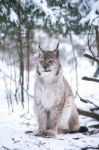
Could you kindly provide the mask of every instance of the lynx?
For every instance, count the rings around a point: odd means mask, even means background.
[[[69,84],[65,78],[64,79],[62,68],[59,57],[59,52],[58,48],[59,44],[58,44],[55,50],[51,51],[45,51],[40,48],[40,53],[37,64],[36,69],[36,76],[34,88],[34,108],[35,114],[37,118],[38,124],[38,129],[35,135],[40,136],[55,136],[56,134],[74,132],[79,132],[81,129],[79,121],[79,117],[76,106],[75,106],[73,93]]]

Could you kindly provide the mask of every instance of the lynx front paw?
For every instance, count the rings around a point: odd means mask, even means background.
[[[34,133],[35,136],[50,137],[51,137],[55,136],[57,134],[56,130],[50,130],[52,129],[48,130],[44,131],[45,130],[40,129],[35,132]]]
[[[43,129],[39,129],[35,131],[34,134],[36,136],[45,136],[45,131]]]
[[[57,131],[56,130],[52,130],[50,129],[45,132],[45,136],[52,137],[56,135],[57,133]]]

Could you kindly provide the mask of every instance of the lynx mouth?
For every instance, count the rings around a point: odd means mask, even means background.
[[[44,72],[50,72],[52,70],[44,70]]]

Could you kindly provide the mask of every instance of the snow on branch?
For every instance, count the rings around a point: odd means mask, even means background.
[[[97,59],[97,58],[92,56],[88,54],[84,54],[84,56],[97,62],[98,63],[99,63],[99,59]]]
[[[69,0],[70,5],[73,7],[77,8],[79,13],[81,17],[80,22],[80,24],[85,25],[88,21],[90,26],[92,24],[95,26],[99,26],[99,16],[98,18],[99,14],[99,1],[97,0],[98,1],[94,0],[88,0],[90,1],[81,0],[83,1],[79,0]]]
[[[19,24],[19,20],[17,15],[13,9],[11,7],[10,10],[10,14],[9,18],[10,16],[10,21],[12,22],[16,22],[14,23]]]
[[[46,0],[33,0],[34,4],[39,7],[43,10],[47,17],[49,16],[51,19],[52,23],[56,23],[56,19],[54,15],[52,10],[49,8]]]
[[[80,24],[84,25],[86,22],[89,22],[90,26],[91,24],[95,26],[99,26],[99,1],[92,1],[94,2],[89,1],[90,7],[89,13],[88,13],[81,19]],[[91,5],[92,3],[92,7]]]

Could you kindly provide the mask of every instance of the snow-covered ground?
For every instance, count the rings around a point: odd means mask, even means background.
[[[15,85],[12,79],[11,83],[10,82],[9,73],[11,73],[11,66],[8,66],[4,63],[0,62],[0,69],[3,69],[3,74],[1,70],[0,75],[0,150],[82,150],[86,150],[86,149],[90,150],[95,149],[99,149],[99,134],[98,129],[90,128],[89,127],[89,132],[85,134],[80,133],[70,134],[65,134],[67,135],[62,134],[52,138],[37,137],[32,134],[36,130],[37,126],[36,119],[33,113],[33,98],[31,98],[29,104],[27,100],[25,101],[24,106],[24,110],[20,102],[17,105],[15,101],[13,107],[13,112],[11,111],[12,109],[8,107],[7,98],[6,99],[7,94],[6,87],[9,91],[9,87],[13,94],[14,92],[14,88]],[[79,91],[80,95],[89,99],[89,98],[95,101],[98,106],[99,106],[99,94],[98,90],[99,88],[99,84],[97,83],[91,83],[84,81],[80,81],[79,86]],[[80,116],[80,121],[82,126],[83,125],[89,126],[94,124],[98,124],[98,121],[94,120],[95,119]],[[34,78],[35,77],[34,72],[31,71],[30,76],[31,81],[30,84],[30,88],[29,93],[33,96],[33,92]],[[77,99],[76,102],[78,106],[79,107],[87,109],[90,105],[85,105]],[[90,69],[88,65],[89,64],[85,63],[86,64],[83,68],[82,72],[86,69],[86,73],[88,72],[89,74]],[[71,79],[69,75],[68,76],[65,69],[64,73],[67,77],[69,81],[70,78],[70,84],[72,85]],[[8,76],[9,77],[4,78],[4,71]],[[34,131],[31,133],[27,133],[27,131]],[[77,71],[81,73],[81,69]],[[12,72],[12,77],[13,79],[13,70]],[[28,110],[28,105],[29,107],[29,113]],[[70,73],[68,69],[66,70]],[[73,73],[72,74],[71,72],[71,78]],[[89,72],[87,69],[89,68]]]

